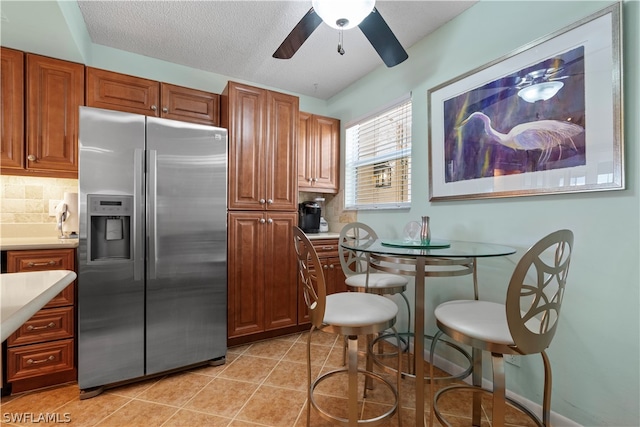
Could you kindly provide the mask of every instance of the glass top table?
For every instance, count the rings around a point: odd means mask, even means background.
[[[511,255],[515,253],[516,249],[512,247],[490,243],[432,239],[428,247],[423,247],[417,242],[389,239],[382,238],[359,245],[346,241],[339,244],[344,248],[362,252],[370,254],[370,263],[374,269],[391,273],[415,276],[415,304],[414,337],[424,337],[425,301],[425,277],[447,277],[474,274],[474,290],[477,299],[476,273],[477,258],[485,258]],[[415,426],[425,426],[424,375],[424,363],[415,363],[416,415]],[[424,339],[414,339],[414,355],[424,355]]]

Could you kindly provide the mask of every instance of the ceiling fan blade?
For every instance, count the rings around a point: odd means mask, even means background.
[[[380,56],[387,67],[392,67],[399,64],[408,58],[408,55],[376,8],[372,11],[358,26]]]
[[[293,56],[306,40],[320,24],[322,20],[312,7],[303,18],[298,23],[293,29],[274,53],[272,57],[282,59],[289,59]]]

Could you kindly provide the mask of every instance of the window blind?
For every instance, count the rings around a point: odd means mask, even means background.
[[[345,209],[388,209],[409,207],[411,200],[411,133],[412,105],[410,97],[375,115],[349,125],[346,129],[345,178]]]

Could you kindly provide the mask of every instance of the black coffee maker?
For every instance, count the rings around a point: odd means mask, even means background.
[[[299,204],[299,227],[306,233],[318,233],[319,231],[321,214],[321,208],[319,204],[315,202],[311,201],[307,201]]]

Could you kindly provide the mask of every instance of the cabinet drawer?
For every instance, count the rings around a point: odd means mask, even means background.
[[[11,347],[21,345],[67,338],[72,338],[74,334],[74,315],[73,306],[68,307],[47,309],[40,310],[7,339],[7,345]]]
[[[338,239],[320,239],[318,240],[313,240],[311,241],[319,257],[319,258],[334,257],[338,256]]]
[[[74,249],[46,249],[44,250],[33,250],[7,251],[7,272],[11,273],[35,271],[58,270],[66,270],[75,271],[75,256]],[[74,304],[75,286],[74,281],[44,306],[45,308],[65,306]]]
[[[7,381],[10,382],[74,369],[74,351],[72,338],[43,344],[36,344],[12,348],[7,349]]]

